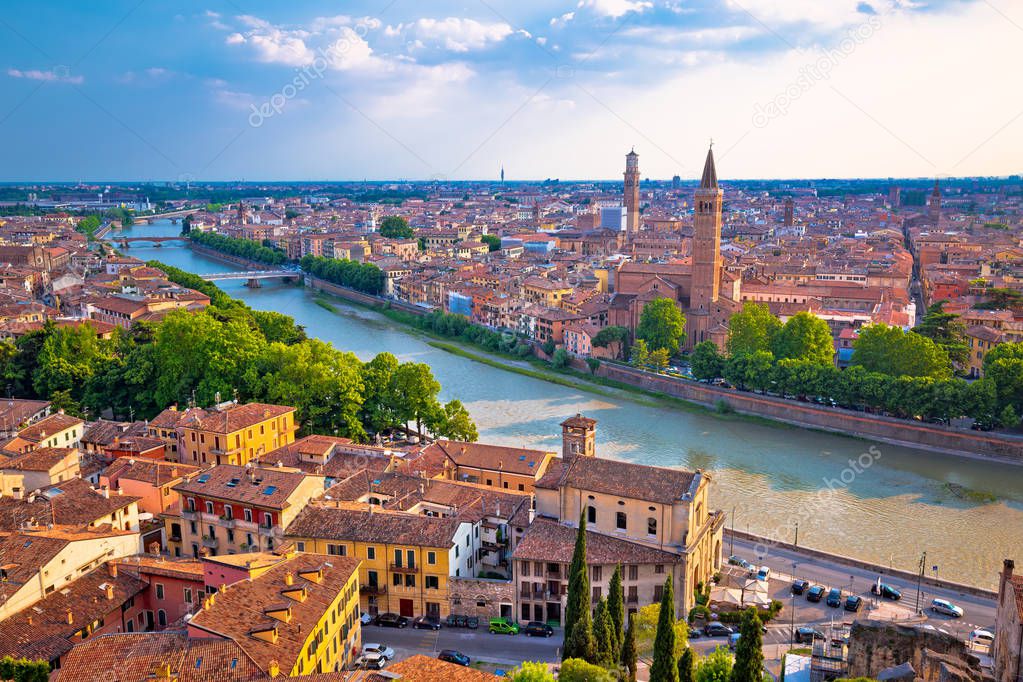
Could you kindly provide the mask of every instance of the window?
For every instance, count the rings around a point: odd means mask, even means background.
[[[595,524],[597,516],[596,515],[596,508],[591,505],[587,507],[587,522],[591,524]]]
[[[161,609],[157,611],[157,619],[159,627],[166,627],[167,623],[167,619],[166,612]]]
[[[616,528],[619,530],[627,530],[627,516],[625,512],[618,511],[620,512],[616,512]]]
[[[425,577],[425,589],[439,589],[439,580],[438,576],[433,576],[429,575]]]
[[[659,584],[654,585],[653,602],[659,602],[662,600],[663,592],[663,585]]]
[[[638,565],[628,565],[628,578],[630,581],[634,581],[638,580],[638,575],[639,569]]]
[[[392,576],[392,584],[395,586],[402,586],[402,576],[398,573],[393,573]]]
[[[405,586],[414,588],[416,585],[416,574],[405,574]]]
[[[252,513],[251,509],[244,509],[243,512],[243,517],[246,522],[252,522]]]
[[[366,550],[366,558],[370,560],[375,560],[375,547],[369,546]]]
[[[591,566],[592,581],[597,582],[601,581],[602,577],[602,567],[598,565]]]
[[[657,519],[650,516],[647,520],[647,535],[657,535]]]
[[[401,549],[394,549],[394,565],[397,567],[402,567],[402,559],[403,557]]]
[[[665,570],[664,565],[662,564],[658,564],[656,565],[655,566],[655,574],[663,574]]]
[[[427,551],[427,563],[430,565],[436,565],[436,553],[433,551]]]
[[[295,544],[297,545],[297,550],[300,552],[305,552],[305,544],[303,541],[299,541]],[[328,550],[330,546],[328,544]]]
[[[592,601],[595,603],[600,601],[601,597],[601,586],[592,586]]]
[[[407,550],[406,553],[407,560],[407,564],[408,568],[415,568],[415,550]]]
[[[233,519],[233,510],[231,505],[224,505],[224,518],[229,520]]]
[[[190,604],[193,602],[193,595],[192,588],[186,587],[184,590],[184,599],[185,603]]]
[[[155,586],[156,597],[158,600],[162,600],[165,598],[164,585],[159,583],[158,582]]]

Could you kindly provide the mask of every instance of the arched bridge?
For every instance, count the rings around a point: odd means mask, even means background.
[[[131,243],[140,242],[145,242],[152,243],[157,247],[161,246],[163,242],[174,241],[185,242],[189,241],[188,237],[182,236],[154,236],[150,237],[144,236],[138,237],[117,237],[115,239],[122,248],[129,248]]]
[[[211,281],[240,280],[246,280],[246,286],[253,288],[259,288],[261,280],[278,278],[285,281],[296,280],[302,276],[301,272],[290,270],[260,270],[258,271],[239,271],[209,274],[204,274],[200,275],[204,280]]]

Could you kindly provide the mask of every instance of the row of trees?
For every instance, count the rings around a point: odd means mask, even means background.
[[[85,217],[77,223],[76,230],[86,235],[90,241],[95,239],[95,233],[101,225],[100,218],[96,215],[92,214]]]
[[[285,253],[277,249],[268,247],[257,241],[232,237],[211,232],[206,232],[195,230],[188,230],[188,236],[193,242],[205,247],[227,254],[253,261],[274,265],[281,265],[288,260]]]
[[[301,259],[300,264],[303,270],[323,280],[373,295],[379,295],[384,291],[385,277],[383,271],[375,265],[370,263],[362,263],[345,259],[336,259],[310,255],[306,255]]]
[[[418,315],[392,310],[387,313],[393,317],[418,328],[443,337],[455,339],[475,345],[488,351],[508,354],[523,358],[532,355],[532,345],[511,332],[499,332],[471,322],[463,315],[448,313],[436,310],[424,315]]]
[[[159,323],[138,322],[129,330],[117,329],[111,339],[100,339],[91,325],[57,327],[51,323],[12,342],[0,342],[0,376],[13,395],[50,400],[72,414],[98,415],[109,408],[117,417],[150,418],[170,404],[212,405],[219,397],[293,405],[303,432],[343,435],[361,441],[389,428],[414,424],[418,433],[465,440],[477,439],[476,427],[459,401],[439,402],[440,386],[425,363],[399,363],[393,355],[383,354],[366,363],[319,340],[309,339],[290,317],[279,313],[256,311],[215,291],[215,303],[202,312],[172,311]]]

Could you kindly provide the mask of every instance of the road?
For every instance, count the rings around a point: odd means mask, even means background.
[[[877,573],[811,557],[786,549],[771,547],[766,556],[757,556],[753,543],[734,538],[734,549],[729,549],[733,540],[726,540],[725,551],[730,552],[759,566],[766,565],[781,579],[771,581],[771,597],[782,601],[788,607],[793,601],[797,604],[795,623],[826,623],[834,616],[836,620],[843,619],[850,623],[853,615],[839,609],[831,609],[822,604],[811,604],[803,597],[791,597],[789,576],[798,577],[829,588],[838,586],[843,592],[863,595],[867,606],[872,605],[877,599],[870,594],[870,587],[878,577]],[[931,625],[954,633],[964,640],[974,628],[994,629],[996,605],[993,600],[965,594],[953,590],[933,588],[925,584],[922,588],[920,602]],[[882,580],[902,592],[903,598],[897,605],[911,612],[915,609],[917,590],[916,583],[900,578],[882,576]],[[942,598],[951,601],[964,609],[965,615],[960,619],[954,619],[932,613],[927,608],[933,598]],[[789,622],[792,614],[783,612],[782,618]]]
[[[489,634],[485,628],[474,630],[443,628],[439,631],[389,628],[372,625],[363,627],[362,638],[364,643],[382,643],[395,649],[396,655],[395,660],[400,660],[416,654],[435,656],[441,649],[455,649],[468,656],[474,662],[481,660],[515,667],[524,661],[556,662],[560,660],[561,632],[557,631],[555,636],[548,638]]]

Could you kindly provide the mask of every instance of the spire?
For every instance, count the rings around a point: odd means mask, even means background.
[[[935,178],[934,185],[932,192],[932,196],[940,196],[941,194],[939,182],[939,178]]]
[[[711,143],[707,155],[700,185],[701,189],[718,189],[717,175]]]

